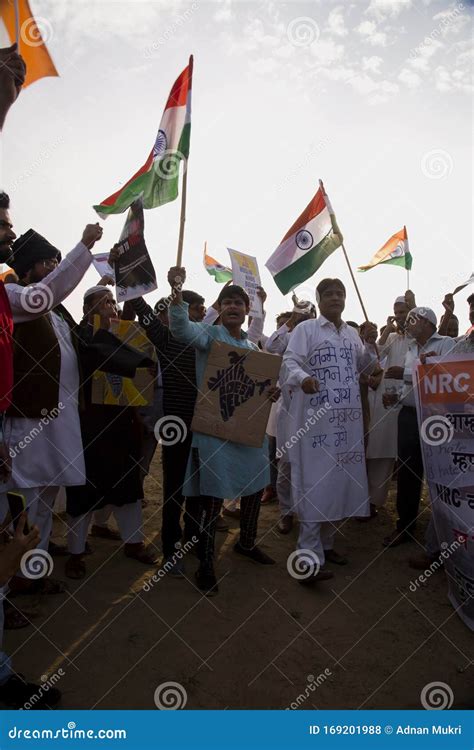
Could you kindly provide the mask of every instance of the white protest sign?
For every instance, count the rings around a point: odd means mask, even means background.
[[[232,274],[233,284],[243,287],[249,296],[250,300],[250,309],[249,313],[252,317],[259,318],[263,317],[262,303],[260,299],[257,295],[257,287],[261,286],[259,270],[256,258],[241,252],[228,248],[229,255],[231,260]]]
[[[101,278],[107,275],[115,279],[114,269],[109,265],[108,261],[109,253],[109,252],[92,255],[92,262],[96,270],[99,274]]]

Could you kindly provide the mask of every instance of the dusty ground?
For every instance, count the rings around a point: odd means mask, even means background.
[[[387,508],[371,523],[346,522],[337,548],[350,556],[350,564],[344,568],[333,566],[336,577],[313,590],[303,589],[286,571],[286,559],[294,547],[296,532],[284,539],[272,529],[278,517],[276,505],[262,509],[260,527],[263,546],[278,561],[274,567],[260,567],[236,556],[231,547],[239,532],[233,520],[228,534],[219,533],[218,574],[222,577],[219,595],[211,600],[201,596],[192,582],[197,562],[194,557],[187,558],[188,581],[164,577],[146,594],[141,586],[154,571],[125,558],[118,543],[92,539],[94,554],[87,558],[89,576],[82,582],[69,581],[70,595],[41,598],[23,597],[14,602],[33,613],[32,627],[6,633],[6,648],[14,657],[15,668],[36,680],[62,669],[64,673],[57,685],[63,692],[62,708],[153,709],[155,688],[169,681],[180,683],[187,693],[187,709],[286,708],[305,692],[309,675],[327,674],[301,705],[302,709],[420,708],[420,692],[428,682],[445,681],[454,693],[454,708],[473,707],[473,637],[447,602],[445,574],[439,573],[413,594],[408,585],[418,574],[407,567],[407,558],[420,548],[413,543],[385,552],[380,541],[392,527],[393,495]],[[161,495],[161,467],[157,456],[147,483],[146,533],[149,541],[158,544]],[[63,577],[63,558],[55,558],[54,576]],[[56,542],[64,532],[63,522],[55,521]]]

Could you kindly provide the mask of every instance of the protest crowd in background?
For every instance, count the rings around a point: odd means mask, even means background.
[[[350,563],[338,541],[338,523],[350,517],[369,524],[385,505],[391,482],[396,482],[397,525],[380,543],[387,550],[414,542],[425,473],[439,494],[472,492],[472,455],[463,439],[473,420],[472,386],[460,386],[457,404],[442,417],[457,436],[447,479],[433,481],[423,443],[425,426],[416,389],[430,378],[430,362],[459,385],[471,376],[474,346],[474,296],[467,282],[456,297],[448,290],[439,290],[441,317],[424,305],[423,292],[404,290],[387,307],[385,319],[370,323],[362,313],[358,322],[344,321],[345,298],[356,293],[337,278],[324,278],[319,267],[332,252],[346,250],[323,184],[267,263],[278,289],[264,291],[258,282],[256,259],[231,250],[231,268],[205,254],[205,268],[222,284],[216,300],[205,300],[198,288],[188,289],[184,259],[169,267],[169,287],[154,305],[146,295],[156,290],[156,278],[144,239],[143,211],[178,197],[178,173],[157,183],[151,166],[164,150],[176,149],[178,164],[189,152],[190,101],[192,61],[174,85],[163,118],[182,117],[178,143],[173,144],[162,128],[142,172],[95,209],[102,216],[130,209],[120,241],[100,261],[91,252],[102,236],[100,224],[89,224],[66,255],[33,229],[18,237],[7,185],[0,194],[0,261],[9,267],[0,284],[0,509],[4,540],[0,550],[0,643],[5,630],[29,626],[21,606],[23,594],[62,595],[69,583],[47,574],[31,577],[26,563],[33,550],[45,557],[66,556],[65,577],[77,581],[87,578],[90,536],[119,541],[130,564],[147,566],[150,575],[166,575],[192,582],[202,595],[213,596],[231,582],[221,582],[214,538],[234,521],[240,525],[240,536],[233,548],[235,555],[263,566],[275,565],[270,544],[259,544],[258,517],[267,504],[279,503],[278,534],[294,534],[296,584],[315,590]],[[145,545],[142,512],[147,502],[144,482],[156,453],[160,455],[163,477],[161,528],[162,557]],[[457,537],[449,536],[453,524],[438,522],[434,512],[427,526],[424,553],[407,557],[407,564],[424,571],[457,539],[464,555],[463,539],[473,531],[463,515],[456,521]],[[20,709],[39,688],[16,673],[4,643],[0,656],[0,702]],[[19,93],[25,76],[25,65],[14,47],[3,52],[0,125]],[[389,240],[363,271],[384,262],[411,268],[406,227]],[[84,295],[82,321],[74,320],[67,309],[68,300],[92,263],[107,270]],[[469,628],[474,625],[467,555],[455,581]],[[65,546],[52,542],[53,514],[65,495],[68,530]],[[291,305],[283,307],[275,322],[265,319],[265,295],[294,292]],[[34,706],[45,709],[58,703],[61,693],[53,686]],[[314,300],[298,299],[298,284],[313,277]],[[11,493],[25,503],[25,511],[13,519]]]

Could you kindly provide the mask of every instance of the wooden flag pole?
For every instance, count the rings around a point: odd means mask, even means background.
[[[353,273],[348,257],[344,244],[343,242],[341,245],[344,255],[345,259],[347,263],[352,280],[357,294],[362,308],[365,319],[367,321],[369,320],[362,298]]]
[[[181,205],[180,227],[179,234],[176,266],[181,267],[182,263],[184,236],[184,229],[186,217],[186,207],[187,185],[187,176],[188,158],[185,161],[185,166],[183,174],[182,186]]]
[[[181,267],[182,263],[184,236],[184,229],[186,217],[187,178],[189,157],[189,149],[188,151],[188,155],[184,161],[184,167],[182,185],[181,205],[180,226],[177,255],[177,266]],[[192,88],[193,64],[193,55],[190,55],[189,62],[189,81],[190,79],[189,89],[191,92]]]
[[[17,52],[20,52],[20,16],[19,9],[18,0],[14,0],[14,4],[15,26],[15,39],[17,46]]]

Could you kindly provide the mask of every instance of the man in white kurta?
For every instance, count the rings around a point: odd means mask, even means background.
[[[365,348],[356,330],[344,323],[341,318],[345,303],[345,288],[339,279],[325,279],[317,286],[317,295],[320,312],[320,318],[301,323],[291,335],[284,358],[286,384],[292,388],[292,395],[286,440],[290,462],[295,509],[299,517],[300,529],[297,545],[298,579],[303,583],[311,583],[315,580],[333,577],[332,573],[323,567],[326,560],[344,565],[347,560],[333,550],[334,535],[337,529],[336,522],[347,517],[368,515],[369,507],[363,436],[363,425],[358,374],[364,367],[369,370],[372,358]]]
[[[86,483],[78,409],[79,369],[68,323],[54,310],[74,289],[81,280],[89,266],[92,259],[89,249],[101,235],[102,231],[98,225],[89,225],[84,232],[82,240],[53,271],[46,263],[44,277],[38,282],[25,287],[18,284],[8,284],[6,288],[15,323],[25,323],[45,315],[49,315],[59,345],[60,355],[60,370],[58,407],[53,414],[45,414],[42,419],[11,417],[6,420],[5,435],[12,457],[12,476],[8,483],[0,486],[1,491],[17,489],[25,496],[29,521],[40,528],[40,549],[47,549],[52,522],[52,509],[59,487]]]
[[[398,414],[399,408],[386,409],[383,404],[383,393],[387,391],[395,393],[403,387],[403,368],[409,342],[405,332],[405,321],[410,308],[404,296],[400,296],[394,302],[394,315],[387,320],[387,325],[378,342],[379,357],[384,367],[384,377],[376,390],[369,389],[370,425],[367,449],[367,466],[370,500],[371,505],[376,509],[383,506],[386,500],[397,455]]]

